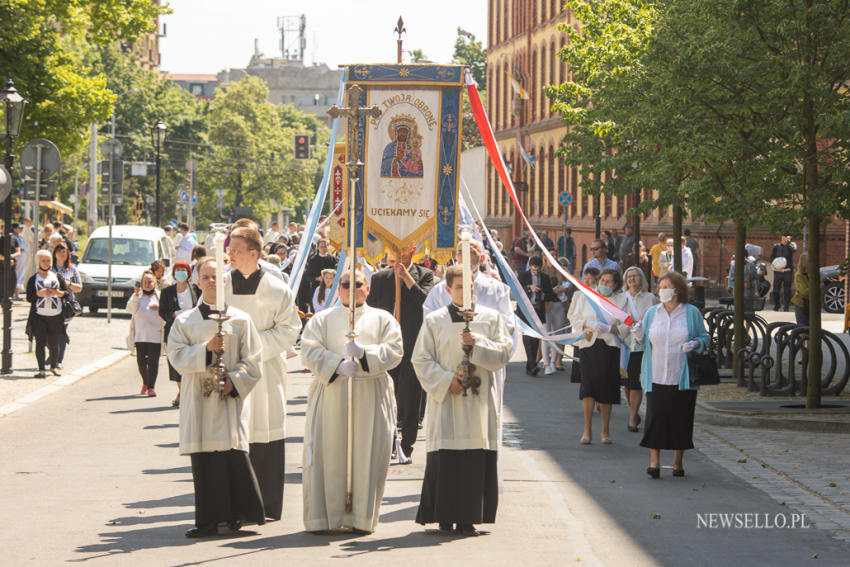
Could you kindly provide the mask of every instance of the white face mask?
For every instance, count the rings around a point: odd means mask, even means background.
[[[659,298],[662,303],[666,303],[672,301],[675,295],[675,290],[668,288],[659,289]]]

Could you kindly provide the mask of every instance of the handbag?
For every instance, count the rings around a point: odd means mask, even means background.
[[[76,299],[73,299],[66,295],[62,299],[62,315],[66,322],[78,315],[82,315],[82,307]]]
[[[74,317],[82,314],[82,308],[78,301],[70,296],[70,291],[64,278],[62,275],[57,273],[57,277],[60,283],[60,289],[66,293],[62,298],[62,315],[66,323]]]
[[[691,353],[688,357],[689,380],[691,386],[697,386],[716,385],[720,383],[720,378],[715,358],[709,354],[697,354]]]

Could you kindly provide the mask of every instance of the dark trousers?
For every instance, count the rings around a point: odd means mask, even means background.
[[[403,359],[401,364],[390,372],[396,388],[396,396],[398,412],[398,425],[401,431],[401,445],[405,456],[411,456],[418,433],[418,427],[420,408],[420,402],[423,392],[412,365],[409,359]]]
[[[49,361],[51,369],[56,367],[58,363],[59,349],[59,342],[64,332],[64,319],[61,314],[53,316],[44,316],[36,314],[33,320],[32,329],[35,339],[35,353],[39,371],[46,371],[46,366],[45,347],[49,354]]]
[[[64,333],[60,336],[59,340],[58,349],[58,363],[62,364],[68,342],[68,337],[67,333],[68,325],[66,322],[64,325]]]
[[[540,339],[531,336],[523,335],[522,340],[527,359],[526,364],[526,370],[531,370],[537,366],[537,354],[539,347]]]
[[[155,388],[155,383],[158,375],[159,361],[161,350],[161,343],[136,342],[137,360],[138,369],[143,381],[144,385],[151,389]]]
[[[774,307],[777,309],[781,306],[786,309],[788,309],[791,296],[791,287],[793,276],[792,270],[788,270],[783,272],[774,272],[772,297],[773,296]],[[782,288],[782,301],[780,304],[780,288]]]

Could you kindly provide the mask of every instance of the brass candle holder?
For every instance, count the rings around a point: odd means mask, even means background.
[[[481,378],[475,374],[476,370],[476,366],[470,361],[470,356],[473,346],[463,345],[462,349],[464,353],[463,358],[457,369],[458,375],[462,377],[463,397],[468,396],[467,391],[471,388],[473,395],[478,395],[481,382]],[[470,332],[469,324],[473,319],[476,313],[470,309],[468,310],[461,310],[460,314],[465,323],[464,332]]]
[[[206,374],[202,382],[202,392],[204,397],[209,397],[213,391],[217,391],[221,400],[225,399],[224,390],[226,383],[226,368],[223,361],[224,349],[213,350],[214,360],[207,368]],[[218,327],[215,337],[224,337],[223,328],[223,324],[231,318],[224,312],[212,312],[208,317],[217,323]]]

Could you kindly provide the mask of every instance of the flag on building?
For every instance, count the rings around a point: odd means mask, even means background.
[[[530,98],[527,91],[523,88],[521,84],[509,73],[506,70],[505,72],[509,79],[512,87],[514,90],[522,100],[527,100]]]

